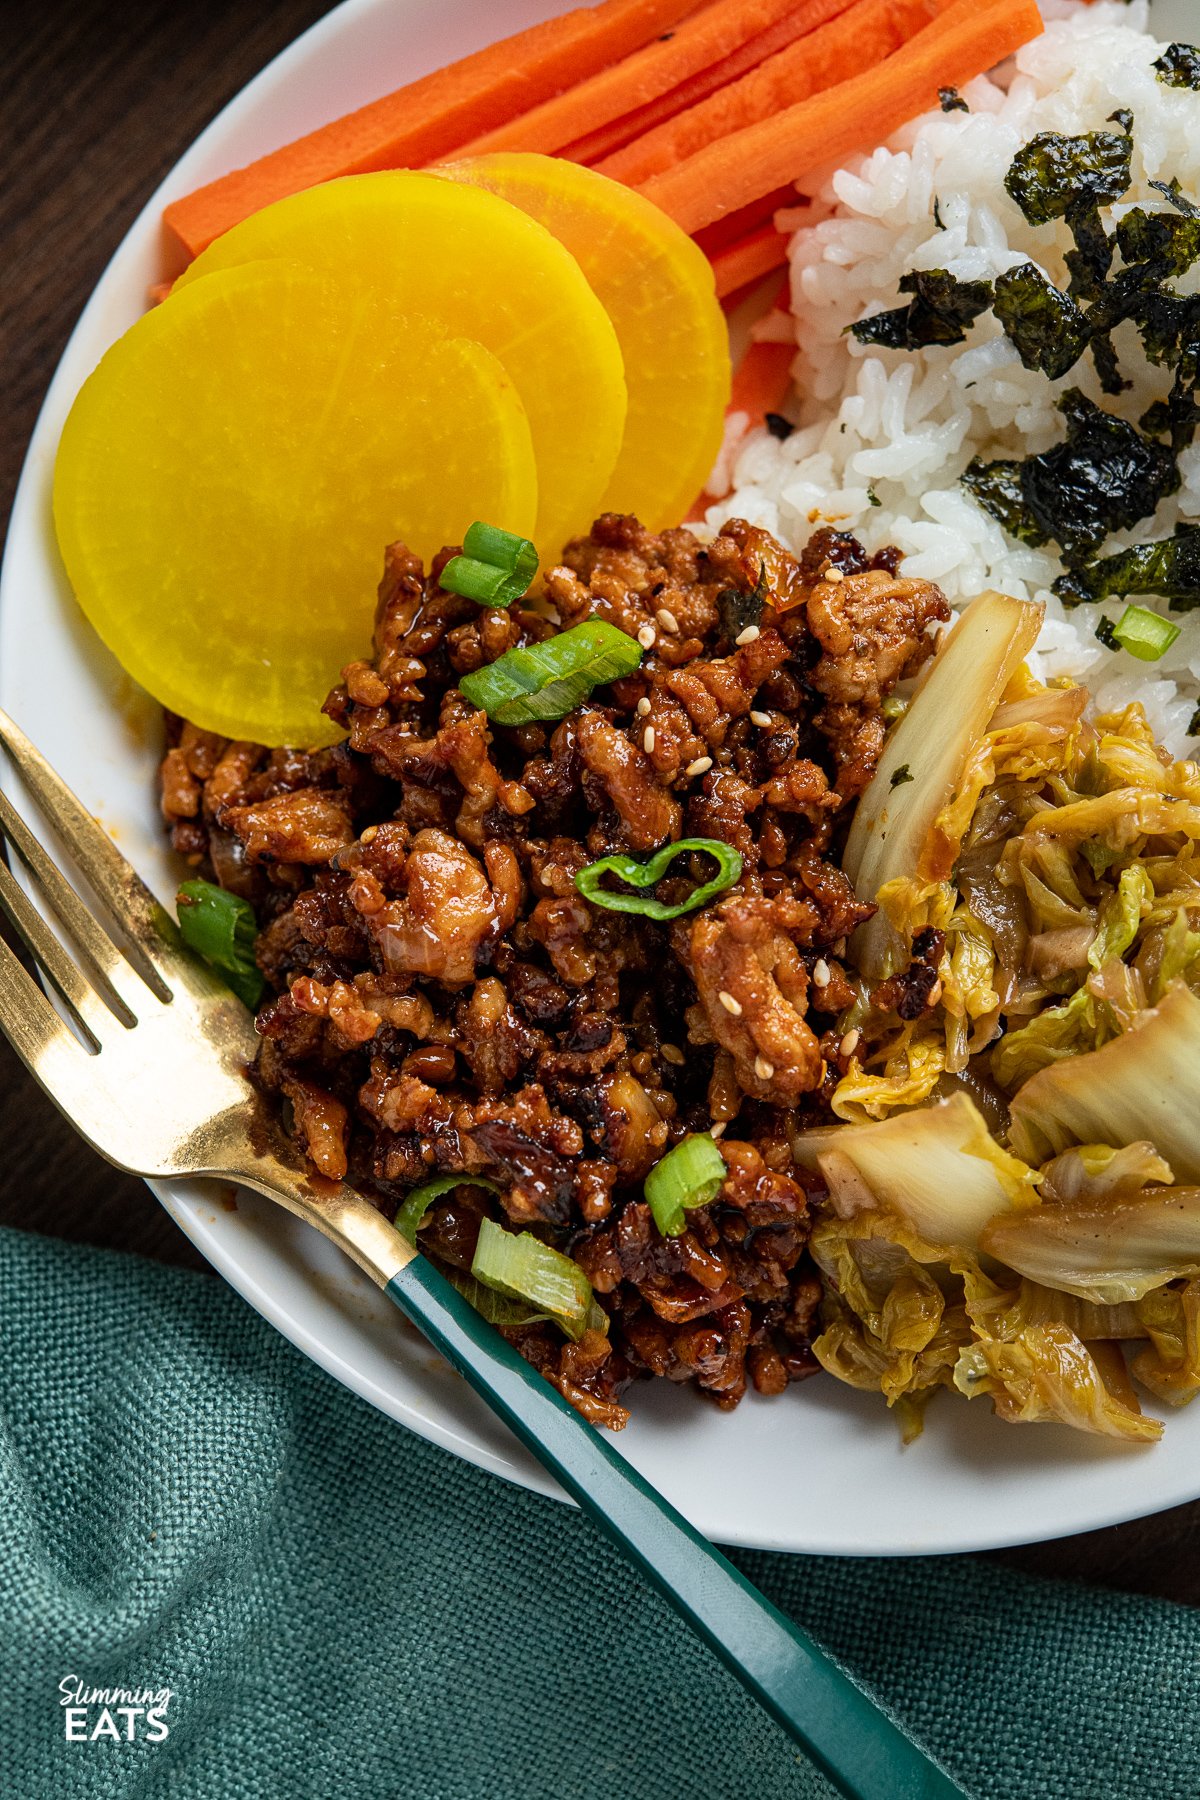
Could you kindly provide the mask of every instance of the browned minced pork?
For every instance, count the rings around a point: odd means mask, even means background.
[[[347,739],[315,754],[229,742],[171,720],[161,799],[176,850],[259,909],[258,959],[269,984],[256,1073],[322,1174],[348,1177],[388,1210],[434,1173],[484,1174],[500,1193],[460,1185],[426,1213],[421,1244],[450,1268],[469,1269],[483,1212],[541,1235],[580,1262],[610,1323],[572,1345],[544,1323],[512,1333],[522,1350],[587,1416],[616,1427],[628,1416],[616,1397],[633,1377],[691,1383],[728,1408],[750,1383],[769,1394],[810,1373],[820,1287],[806,1255],[808,1179],[791,1164],[788,1133],[798,1110],[820,1116],[834,1083],[838,1017],[856,992],[841,960],[847,935],[868,915],[836,863],[851,803],[870,778],[883,740],[882,701],[929,653],[928,625],[949,615],[937,587],[897,576],[894,551],[869,558],[854,538],[821,530],[797,560],[763,530],[732,520],[707,548],[686,528],[651,535],[634,518],[607,514],[568,548],[529,604],[489,611],[438,587],[448,550],[427,571],[402,544],[387,550],[371,661],[351,664],[325,706]],[[561,722],[501,729],[468,702],[457,681],[511,649],[596,617],[644,643],[640,669],[591,693]],[[702,909],[661,924],[589,903],[575,887],[579,870],[614,851],[642,855],[683,836],[723,840],[741,854],[741,879]],[[641,1192],[647,1172],[685,1133],[715,1130],[729,1173],[718,1199],[689,1213],[682,1236],[662,1237]],[[657,885],[657,898],[676,903],[713,873],[710,859],[683,856]]]

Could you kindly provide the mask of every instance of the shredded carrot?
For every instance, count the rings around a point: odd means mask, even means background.
[[[767,30],[796,7],[797,0],[717,0],[684,20],[677,30],[644,47],[618,63],[497,127],[461,145],[458,154],[466,156],[504,150],[559,152],[564,145],[663,94],[693,74],[736,52],[746,41]]]
[[[275,200],[334,177],[383,168],[422,166],[458,149],[463,143],[577,84],[667,32],[696,8],[699,0],[604,0],[603,4],[579,8],[490,45],[448,67],[421,78],[170,204],[163,215],[168,231],[191,257],[231,226]]]
[[[764,120],[885,60],[934,18],[934,0],[858,0],[839,16],[766,60],[737,81],[725,85],[701,103],[677,115],[596,165],[600,172],[631,185],[640,185],[710,144],[760,120]]]
[[[693,106],[800,38],[814,31],[852,4],[852,0],[792,0],[792,9],[769,28],[751,37],[739,48],[654,99],[564,146],[558,153],[571,160],[593,165],[674,115]]]
[[[788,239],[769,222],[748,236],[711,256],[717,295],[725,298],[785,263]]]
[[[935,104],[939,86],[959,86],[1004,58],[1044,29],[1036,0],[953,0],[946,10],[882,63],[866,69],[836,86],[705,146],[677,166],[651,178],[640,189],[690,233],[785,182],[841,160],[858,149],[880,142],[906,121]]]

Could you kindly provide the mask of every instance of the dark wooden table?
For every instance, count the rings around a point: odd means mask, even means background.
[[[43,0],[38,8],[11,0],[0,7],[6,93],[0,129],[0,250],[3,284],[0,294],[0,510],[5,521],[38,407],[75,318],[121,237],[156,184],[208,120],[269,59],[328,9],[322,0],[212,0],[189,6],[174,0]],[[129,1251],[204,1270],[204,1263],[141,1183],[113,1171],[85,1148],[29,1080],[0,1039],[0,1223]],[[1199,1502],[1143,1522],[1004,1554],[1012,1566],[1200,1603],[1200,1506]]]

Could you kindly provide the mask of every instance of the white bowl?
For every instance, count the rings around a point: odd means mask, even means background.
[[[1200,1495],[1200,1406],[1170,1418],[1162,1445],[1139,1451],[1051,1426],[1020,1431],[998,1423],[986,1405],[947,1400],[931,1408],[925,1435],[906,1450],[881,1401],[819,1377],[769,1402],[752,1395],[730,1416],[661,1381],[632,1390],[633,1421],[617,1442],[633,1463],[702,1530],[718,1541],[773,1549],[862,1555],[967,1551],[1057,1536],[1153,1512]],[[15,504],[0,585],[0,703],[13,714],[166,901],[177,884],[155,804],[158,711],[118,668],[80,618],[60,567],[50,520],[50,479],[57,440],[71,399],[106,347],[143,311],[148,284],[158,277],[159,217],[165,201],[493,38],[500,17],[494,4],[470,0],[347,0],[276,60],[224,110],[177,166],[128,233],[85,310],[62,358],[35,431]],[[560,1492],[378,1292],[322,1238],[256,1196],[240,1193],[234,1206],[210,1184],[154,1184],[161,1202],[219,1272],[267,1319],[338,1380],[416,1432],[477,1465],[549,1495]],[[510,32],[562,10],[559,0],[506,0],[502,29]],[[1192,0],[1158,0],[1156,28],[1184,35]]]

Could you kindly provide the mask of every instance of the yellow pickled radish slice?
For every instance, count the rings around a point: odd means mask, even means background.
[[[731,377],[727,328],[707,258],[666,213],[634,191],[587,168],[554,157],[517,152],[492,154],[441,165],[436,173],[489,189],[536,219],[571,252],[614,324],[624,361],[628,402],[624,441],[603,501],[605,509],[635,513],[654,530],[678,523],[699,494],[720,448]]]
[[[369,654],[383,548],[400,537],[426,559],[480,517],[527,536],[536,516],[537,481],[528,425],[514,386],[491,353],[469,340],[447,338],[431,322],[406,317],[379,294],[278,261],[219,272],[188,286],[138,321],[108,352],[79,393],[63,431],[55,470],[54,515],[63,560],[83,610],[123,666],[161,703],[212,731],[273,745],[330,743],[341,734],[320,707],[345,662]]]
[[[269,256],[302,263],[357,286],[383,289],[401,310],[436,320],[452,336],[465,336],[486,345],[508,371],[529,418],[539,477],[539,513],[534,536],[543,560],[557,560],[565,539],[591,527],[621,446],[627,404],[621,354],[613,327],[572,255],[549,232],[497,196],[418,173],[391,171],[342,178],[285,198],[245,220],[219,238],[189,267],[175,291],[213,271]]]

